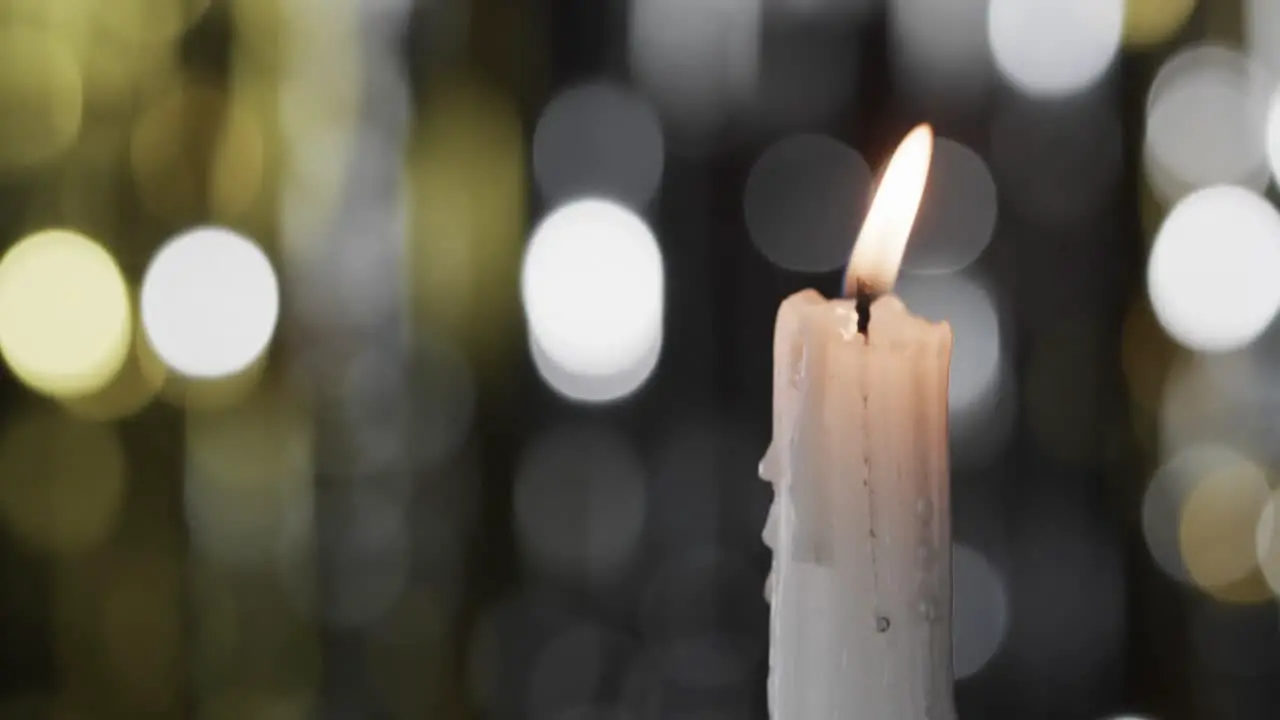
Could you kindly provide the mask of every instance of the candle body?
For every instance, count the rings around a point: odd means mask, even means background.
[[[857,313],[851,300],[823,301],[808,293],[791,297],[780,310],[775,341],[775,436],[760,470],[776,489],[765,537],[775,556],[767,592],[771,603],[770,692],[771,717],[777,720],[955,720],[952,695],[950,507],[947,438],[947,389],[952,337],[950,327],[911,316],[896,297],[888,296],[873,304],[868,334],[857,334]]]

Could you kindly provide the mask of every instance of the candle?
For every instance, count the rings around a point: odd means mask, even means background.
[[[952,692],[950,510],[947,441],[947,395],[952,336],[950,328],[911,315],[892,290],[924,188],[932,152],[932,130],[924,124],[905,137],[887,167],[854,248],[845,281],[847,298],[828,301],[810,289],[791,296],[780,306],[775,330],[773,439],[761,465],[761,475],[775,486],[775,499],[763,534],[775,557],[765,591],[771,605],[769,699],[774,720],[955,720]]]

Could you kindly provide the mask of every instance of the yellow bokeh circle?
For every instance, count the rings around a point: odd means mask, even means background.
[[[51,33],[15,25],[0,30],[0,170],[19,170],[41,165],[67,150],[79,135],[83,112],[83,82],[79,65],[74,54],[58,36]]]
[[[128,288],[118,265],[106,249],[88,237],[70,230],[44,230],[23,238],[0,258],[0,352],[16,376],[26,385],[40,393],[59,398],[73,398],[92,394],[108,384],[121,369],[131,348],[133,322]]]
[[[33,403],[11,419],[0,431],[0,517],[14,534],[35,548],[56,553],[76,553],[90,550],[102,544],[116,527],[125,496],[126,468],[124,452],[112,425],[76,421],[55,406]]]
[[[1170,41],[1185,26],[1196,6],[1196,0],[1127,0],[1124,30],[1124,40],[1129,46],[1146,47]]]

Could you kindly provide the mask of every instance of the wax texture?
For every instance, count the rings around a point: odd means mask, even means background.
[[[786,300],[779,311],[775,339],[773,440],[761,464],[761,475],[774,485],[775,497],[763,538],[775,553],[765,595],[771,604],[769,693],[770,715],[774,720],[954,720],[951,636],[951,553],[947,399],[952,334],[949,326],[913,317],[896,297],[886,296],[873,303],[868,333],[859,335],[853,301],[827,301],[809,290]]]

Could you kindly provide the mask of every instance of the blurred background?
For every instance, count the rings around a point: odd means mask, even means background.
[[[756,467],[769,439],[771,332],[779,300],[806,286],[835,295],[877,171],[911,125],[932,121],[941,139],[899,290],[914,312],[953,323],[952,420],[956,689],[962,718],[1146,720],[1275,718],[1280,711],[1280,495],[1273,490],[1280,456],[1280,224],[1274,178],[1280,167],[1280,2],[1258,0],[0,0],[0,716],[6,720],[379,718],[601,720],[765,719],[768,553],[759,536],[771,496]]]

